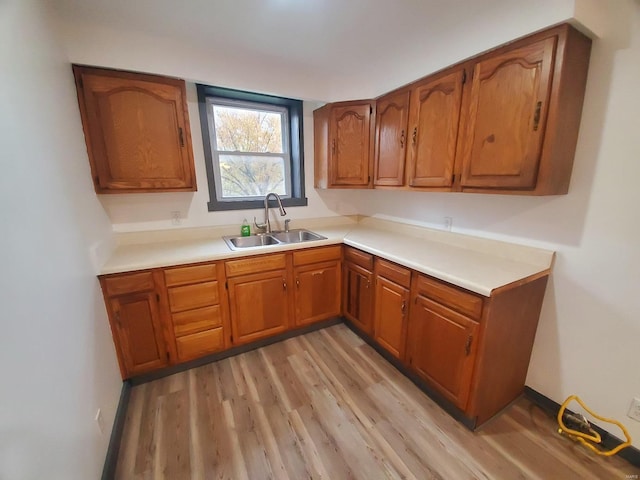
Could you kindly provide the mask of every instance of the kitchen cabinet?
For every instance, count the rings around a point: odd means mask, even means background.
[[[524,189],[533,189],[536,185],[538,169],[546,125],[553,69],[553,58],[557,40],[556,35],[523,46],[512,48],[502,53],[486,55],[474,64],[467,111],[467,126],[462,141],[462,168],[461,187],[469,187]]]
[[[408,141],[407,126],[409,111],[409,105],[410,91],[402,90],[388,94],[376,100],[376,119],[375,123],[376,129],[374,155],[374,186],[400,186],[404,184],[405,157]]]
[[[373,255],[367,253],[345,245],[344,252],[345,261],[344,266],[343,295],[343,313],[346,319],[350,321],[358,328],[369,335],[373,335],[374,285],[373,260]]]
[[[461,68],[454,68],[430,77],[413,86],[411,91],[410,132],[410,144],[407,159],[407,183],[409,187],[438,187],[450,190],[453,184],[454,167],[459,128],[462,91],[465,74],[465,70]]]
[[[233,346],[246,343],[282,332],[290,328],[292,312],[291,299],[289,292],[291,285],[290,273],[292,268],[290,257],[285,254],[272,254],[227,261],[225,266],[229,292],[229,299]]]
[[[317,188],[369,188],[371,184],[371,178],[373,155],[373,141],[375,124],[374,103],[367,100],[329,104],[314,112],[314,145],[315,179],[314,183]]]
[[[164,276],[177,359],[180,362],[191,360],[229,347],[228,336],[229,327],[223,262],[164,269]]]
[[[176,191],[196,191],[196,183],[184,81],[166,77],[73,65],[80,110],[95,189],[98,194]]]
[[[375,319],[374,338],[380,345],[397,358],[403,360],[404,356],[408,309],[411,274],[411,270],[376,257],[375,264]]]
[[[562,24],[514,41],[454,65],[377,99],[375,122],[376,135],[371,137],[375,147],[374,187],[443,191],[529,195],[555,195],[567,193],[576,149],[589,63],[591,40],[568,24]],[[332,187],[328,173],[331,169],[328,119],[334,104],[325,107],[314,120],[321,150],[316,150],[316,188]],[[335,132],[354,133],[353,122],[349,120],[332,126]],[[347,161],[344,168],[355,171]],[[409,104],[408,119],[406,108],[407,100]]]
[[[341,268],[342,246],[331,246],[293,252],[293,270],[296,287],[294,291],[295,321],[296,326],[301,326],[333,317],[340,316],[341,312],[340,298],[342,273]]]
[[[467,405],[476,353],[479,322],[429,298],[430,288],[438,284],[423,277],[418,277],[412,301],[407,340],[407,363],[417,374],[441,394],[463,411]],[[450,287],[451,295],[449,299],[455,307],[460,305],[469,293],[461,293]],[[475,296],[481,306],[481,298]]]
[[[126,378],[162,368],[170,364],[170,359],[162,327],[162,320],[159,305],[160,298],[152,272],[146,271],[100,278],[122,377]]]

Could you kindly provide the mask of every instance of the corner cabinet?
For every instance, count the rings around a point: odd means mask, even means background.
[[[196,190],[195,172],[184,81],[166,77],[73,65],[80,110],[96,193],[129,193]]]
[[[314,185],[318,188],[369,188],[372,183],[373,140],[375,124],[374,102],[367,100],[329,104],[314,112],[314,148],[315,176]]]

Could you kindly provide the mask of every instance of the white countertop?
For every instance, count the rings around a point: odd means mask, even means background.
[[[201,229],[197,235],[185,235],[181,238],[148,240],[144,243],[123,243],[116,247],[113,253],[101,270],[101,275],[176,265],[241,257],[343,243],[405,266],[482,295],[489,296],[493,290],[534,275],[549,271],[552,265],[554,252],[515,244],[430,229],[372,218],[368,218],[358,223],[351,222],[334,225],[314,225],[308,229],[328,238],[323,240],[287,245],[256,247],[232,252],[221,237],[230,232],[212,231],[210,236]],[[138,242],[143,237],[138,234]]]

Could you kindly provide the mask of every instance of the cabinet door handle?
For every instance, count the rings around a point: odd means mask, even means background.
[[[366,288],[369,289],[371,285],[371,281],[372,280],[368,279],[367,280]]]
[[[121,326],[120,311],[118,310],[115,313],[115,315],[116,323],[119,325],[117,326]]]
[[[538,101],[536,105],[534,113],[533,126],[533,131],[537,131],[539,127],[540,116],[541,112],[542,102]]]
[[[401,132],[400,141],[400,147],[403,148],[404,148],[405,136],[405,132],[404,128]]]
[[[472,340],[473,340],[473,336],[471,335],[469,335],[465,344],[465,354],[466,356],[470,355]]]
[[[296,285],[298,289],[300,286],[300,282],[298,278],[296,278]]]
[[[403,301],[401,307],[401,311],[403,315],[404,316],[406,309],[406,301]]]
[[[287,288],[287,284],[285,280],[283,278],[283,290],[286,290]]]
[[[183,130],[180,126],[178,129],[179,137],[180,146],[183,147],[184,147],[184,141]]]
[[[332,141],[332,155],[335,155],[336,153],[336,142],[335,137]]]
[[[417,127],[415,127],[413,131],[412,138],[412,145],[414,146],[416,145],[417,137]]]

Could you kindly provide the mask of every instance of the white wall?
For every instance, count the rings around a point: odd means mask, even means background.
[[[94,265],[100,263],[111,240],[110,224],[92,189],[71,69],[62,52],[41,2],[26,0],[5,0],[0,3],[0,156],[2,164],[0,184],[2,231],[0,237],[1,297],[0,372],[2,387],[0,397],[0,479],[42,479],[81,480],[99,477],[122,384]],[[93,417],[101,407],[106,427],[105,435],[100,435]]]
[[[535,198],[513,196],[372,191],[353,193],[349,197],[360,213],[404,218],[438,227],[443,227],[443,216],[453,217],[453,231],[507,240],[548,248],[558,252],[551,282],[547,290],[527,380],[529,386],[560,403],[570,394],[577,394],[598,413],[621,421],[628,427],[636,446],[640,446],[640,423],[625,416],[632,397],[640,397],[640,376],[637,370],[640,341],[640,296],[637,291],[640,281],[640,190],[636,181],[640,176],[640,136],[638,130],[640,60],[640,3],[622,0],[609,3],[608,10],[599,13],[610,21],[603,38],[594,41],[579,140],[569,195]],[[621,431],[612,426],[613,433],[621,437]]]

